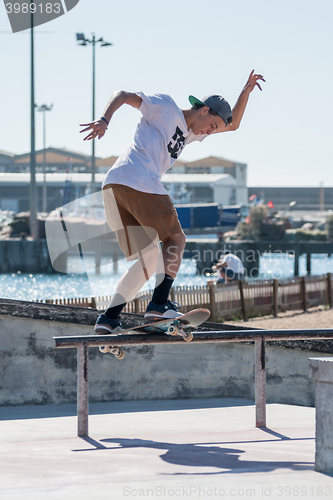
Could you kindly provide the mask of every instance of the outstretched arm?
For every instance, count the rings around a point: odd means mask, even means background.
[[[124,104],[128,104],[135,108],[140,108],[142,101],[141,97],[133,93],[122,91],[118,91],[113,94],[109,102],[106,107],[101,119],[88,123],[84,124],[80,124],[80,126],[85,128],[80,131],[80,133],[90,131],[88,135],[83,140],[89,140],[97,138],[101,139],[104,135],[111,119],[116,110],[120,108]]]
[[[220,128],[215,132],[220,132],[233,131],[238,129],[244,114],[245,110],[250,94],[254,89],[257,86],[261,92],[262,89],[259,82],[260,81],[266,82],[262,75],[255,74],[253,69],[248,79],[232,111],[233,115],[232,123],[225,127]]]

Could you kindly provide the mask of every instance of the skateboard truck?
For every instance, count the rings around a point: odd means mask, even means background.
[[[185,341],[190,342],[193,338],[193,334],[191,331],[187,331],[187,333],[183,328],[179,328],[179,327],[174,325],[170,325],[166,332],[168,334],[174,336],[182,336]]]
[[[108,346],[100,346],[99,348],[100,352],[104,353],[105,354],[109,352],[112,354],[114,354],[117,359],[119,359],[119,360],[124,358],[125,354],[123,350],[116,346],[110,346],[106,345]]]

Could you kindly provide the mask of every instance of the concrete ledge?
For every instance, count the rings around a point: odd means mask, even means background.
[[[59,322],[86,325],[94,325],[99,311],[96,309],[66,305],[47,304],[34,302],[5,299],[0,299],[0,316],[10,316],[20,318],[27,318],[39,320],[55,321]],[[218,323],[207,322],[200,326],[200,330],[248,330],[248,327],[242,327]],[[132,313],[121,313],[123,322],[128,323],[132,326],[138,326],[142,320],[143,315]]]
[[[254,398],[254,349],[253,342],[195,345],[182,342],[168,346],[135,346],[126,348],[125,360],[119,361],[110,356],[101,354],[97,348],[91,348],[89,354],[90,402],[214,397],[231,397]],[[0,325],[2,341],[0,356],[0,406],[31,404],[55,404],[74,403],[76,399],[76,351],[72,349],[56,351],[52,337],[74,335],[92,335],[92,327],[98,314],[97,310],[68,306],[0,299]],[[318,356],[319,346],[325,347],[329,341],[297,341],[298,348],[283,349],[286,342],[267,343],[266,355],[267,367],[267,402],[314,406],[314,383],[308,377],[308,366],[309,350],[318,351],[313,356]],[[206,323],[200,327],[200,331],[236,329],[226,324]],[[124,323],[138,324],[142,316],[133,314],[122,314]]]
[[[23,301],[4,299],[0,299],[0,316],[10,316],[20,318],[26,318],[71,323],[87,325],[94,325],[98,313],[97,310],[72,306],[47,304]]]
[[[315,470],[327,474],[333,474],[333,358],[309,358],[309,377],[315,381],[316,430],[316,445]]]
[[[333,358],[329,357],[321,358],[309,358],[309,377],[316,382],[327,382],[333,384]]]
[[[128,346],[124,360],[119,361],[109,354],[104,355],[96,348],[89,349],[90,402],[215,397],[231,397],[254,398],[254,346],[249,343],[193,344],[179,341],[170,345],[142,346]],[[77,324],[69,322],[0,315],[0,325],[2,340],[0,355],[1,377],[0,406],[31,404],[60,404],[76,402],[76,349],[55,350],[53,336],[92,335],[91,322]],[[314,406],[314,382],[308,379],[308,352],[295,349],[266,347],[267,373],[267,402]],[[86,311],[87,319],[96,317],[96,311]]]

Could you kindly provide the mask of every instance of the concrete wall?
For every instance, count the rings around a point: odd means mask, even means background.
[[[311,379],[315,381],[316,417],[316,443],[315,470],[327,474],[333,475],[333,362],[332,358],[310,358],[309,363],[309,375]]]
[[[217,397],[235,397],[254,398],[254,345],[235,343],[211,344],[178,344],[132,347],[124,347],[125,359],[117,360],[113,355],[100,353],[98,348],[90,348],[89,363],[90,397],[91,402],[131,400]],[[75,323],[75,308],[52,306],[50,319],[44,319],[47,305],[39,306],[39,318],[19,317],[9,310],[0,317],[1,340],[0,359],[0,405],[47,404],[62,404],[76,401],[76,349],[54,349],[53,336],[91,334],[96,313],[88,310],[90,319],[81,319],[81,324]],[[267,401],[272,402],[314,406],[314,383],[308,379],[308,358],[314,356],[313,352],[267,346]],[[59,320],[52,311],[62,311],[61,307],[72,314],[69,321]],[[31,308],[26,306],[27,315]]]

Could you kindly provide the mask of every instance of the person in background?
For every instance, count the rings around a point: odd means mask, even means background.
[[[245,271],[243,264],[240,258],[233,254],[229,251],[225,251],[223,256],[220,259],[216,265],[212,266],[213,272],[218,271],[219,275],[218,279],[217,284],[222,283],[230,284],[235,281],[239,281],[244,279],[244,275]]]

